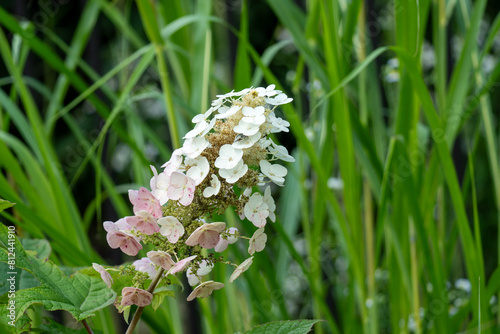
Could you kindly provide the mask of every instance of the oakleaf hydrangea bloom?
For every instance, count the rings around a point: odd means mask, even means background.
[[[289,123],[278,116],[277,107],[293,101],[285,94],[271,85],[218,95],[211,104],[210,108],[192,119],[194,127],[185,134],[182,146],[173,151],[170,159],[158,169],[151,165],[152,175],[148,190],[144,187],[128,191],[134,215],[103,224],[110,248],[118,248],[127,255],[136,256],[144,245],[149,245],[147,256],[137,260],[130,265],[120,267],[120,274],[133,275],[132,286],[123,288],[115,305],[120,305],[122,311],[133,304],[142,307],[151,304],[155,287],[159,284],[163,286],[177,281],[168,278],[184,272],[190,285],[195,287],[186,299],[203,298],[224,287],[223,283],[210,280],[211,270],[218,265],[228,265],[236,267],[228,282],[231,283],[251,266],[255,253],[263,251],[267,241],[265,227],[268,221],[276,222],[276,206],[271,190],[272,184],[283,186],[288,170],[277,161],[294,162],[287,149],[271,140],[270,134],[289,131]],[[214,214],[221,215],[232,206],[241,219],[241,224],[247,224],[254,231],[251,237],[240,234],[237,226],[228,226],[228,222],[214,222],[210,220]],[[222,257],[236,242],[248,244],[248,252],[251,257],[238,265]],[[113,283],[111,276],[102,266],[94,264],[95,269],[110,287]]]

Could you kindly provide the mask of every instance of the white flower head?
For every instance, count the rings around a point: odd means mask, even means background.
[[[286,104],[294,100],[292,98],[288,98],[286,94],[282,93],[280,94],[279,94],[273,98],[266,98],[266,103],[277,106],[280,105]]]
[[[220,112],[216,115],[215,116],[216,119],[224,119],[229,117],[237,113],[242,107],[238,105],[234,105],[229,108],[230,107],[222,107],[217,111]]]
[[[293,157],[288,154],[288,150],[284,146],[278,145],[273,142],[272,143],[268,148],[269,153],[274,156],[274,158],[282,160],[288,162],[294,162],[295,160]]]
[[[220,176],[225,179],[228,183],[232,184],[236,182],[242,177],[245,175],[248,170],[248,166],[242,162],[244,160],[240,160],[236,166],[234,168],[230,169],[220,169],[219,172]]]
[[[193,117],[192,122],[196,124],[209,118],[212,113],[217,109],[213,107],[210,107],[205,113],[196,115],[197,116]]]
[[[219,180],[215,174],[212,174],[211,177],[211,181],[210,186],[208,186],[204,189],[203,194],[203,196],[207,198],[218,194],[220,190],[221,186],[221,184]]]
[[[235,133],[240,133],[246,136],[251,136],[259,132],[260,125],[258,124],[248,122],[242,119],[237,126],[236,125],[233,129]]]
[[[272,165],[272,164],[265,160],[261,160],[259,164],[260,164],[260,167],[263,174],[268,177],[271,181],[280,186],[283,186],[284,181],[285,181],[284,177],[287,173],[287,169],[284,167],[280,165],[276,164]]]
[[[246,106],[242,108],[242,111],[243,115],[247,117],[254,117],[264,115],[265,111],[265,108],[262,106],[258,106],[254,108]]]
[[[249,245],[248,252],[251,256],[252,255],[256,252],[258,252],[262,251],[265,247],[267,240],[267,236],[264,232],[264,227],[260,228],[255,232],[250,240]]]
[[[244,149],[252,147],[256,142],[258,142],[261,137],[261,134],[262,133],[258,132],[251,136],[247,136],[240,134],[237,135],[232,145],[235,148],[240,149]]]
[[[153,196],[157,198],[160,203],[160,205],[164,205],[168,200],[167,189],[169,185],[170,181],[170,175],[165,172],[159,174],[154,166],[150,166],[152,170],[154,175],[150,181],[151,192]]]
[[[202,136],[203,137],[198,137],[190,138],[186,139],[183,145],[183,149],[185,154],[189,157],[193,159],[197,157],[202,153],[204,149],[208,147],[209,143],[207,139],[206,138]]]
[[[231,169],[235,167],[242,158],[243,154],[243,150],[236,148],[229,144],[225,144],[220,148],[219,153],[219,157],[215,161],[215,167],[222,169]]]
[[[268,116],[268,121],[271,125],[270,130],[271,133],[288,132],[290,132],[289,131],[288,127],[291,126],[289,122],[284,120],[281,118],[275,116],[274,112],[270,112]]]
[[[170,176],[173,172],[178,170],[182,163],[183,158],[182,155],[184,152],[183,148],[179,148],[181,149],[176,149],[172,154],[171,159],[163,165],[160,167],[164,168],[164,173],[166,173],[166,175]]]
[[[195,160],[188,157],[185,160],[185,166],[192,166],[186,171],[186,176],[190,177],[194,180],[196,185],[199,185],[205,179],[209,172],[210,166],[208,160],[203,156],[198,156]]]
[[[250,107],[243,107],[242,112],[244,116],[242,119],[244,122],[253,124],[258,125],[259,125],[263,124],[266,120],[266,118],[264,114],[266,109],[262,106],[258,106],[254,108]]]
[[[268,206],[269,213],[269,217],[272,222],[275,222],[276,218],[275,213],[274,214],[276,207],[275,202],[272,196],[271,195],[271,188],[269,185],[265,190],[263,199],[265,204]]]
[[[188,138],[193,138],[199,135],[203,136],[207,133],[214,127],[215,123],[215,119],[211,120],[213,121],[208,122],[204,120],[202,120],[196,124],[194,128],[186,134],[183,138],[187,139]]]
[[[269,215],[269,211],[266,203],[265,203],[262,195],[258,193],[254,193],[244,207],[244,213],[247,219],[251,221],[256,227],[264,227],[266,224],[266,219]]]
[[[261,87],[254,88],[258,92],[258,96],[263,97],[271,97],[276,95],[277,94],[281,93],[281,91],[279,90],[275,90],[275,85],[273,84],[270,85],[265,88]]]
[[[158,219],[157,223],[161,226],[160,228],[160,232],[163,236],[167,237],[168,241],[174,244],[178,241],[180,237],[184,235],[185,231],[184,227],[176,217],[168,216]]]

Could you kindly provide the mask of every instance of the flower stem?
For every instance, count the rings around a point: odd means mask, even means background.
[[[130,324],[125,334],[132,334],[134,330],[138,323],[143,311],[144,307],[138,307]],[[164,272],[164,268],[160,268],[157,274],[154,278],[149,287],[147,291],[152,294],[154,290],[158,284]]]
[[[94,334],[92,330],[84,318],[82,321],[81,321],[83,325],[89,334]]]

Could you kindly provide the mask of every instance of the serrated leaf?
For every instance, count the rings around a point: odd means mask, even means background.
[[[68,328],[58,323],[52,319],[48,318],[44,318],[47,322],[34,329],[35,330],[43,332],[41,333],[62,334],[88,334],[87,330],[83,329],[76,329]],[[97,330],[93,330],[94,334],[102,333],[102,331]]]
[[[12,203],[6,200],[0,198],[0,212],[4,211],[4,210],[9,208],[15,205],[15,203]]]
[[[26,251],[16,237],[14,246],[16,258],[15,266],[30,273],[40,282],[40,286],[17,291],[15,295],[16,307],[15,322],[21,317],[29,306],[36,303],[42,304],[47,311],[60,310],[65,310],[71,313],[76,320],[80,321],[93,315],[94,312],[113,303],[116,297],[116,293],[107,287],[101,279],[78,273],[68,278],[55,264],[48,260],[39,259],[34,252]],[[0,262],[8,262],[8,252],[7,247],[8,235],[6,226],[0,224]],[[6,305],[1,305],[0,311],[3,317],[6,312]]]
[[[26,251],[31,251],[36,252],[36,256],[41,259],[46,259],[50,254],[51,250],[50,245],[47,240],[39,239],[20,239]],[[16,286],[16,291],[18,290],[30,288],[35,287],[40,285],[39,281],[31,274],[26,271],[22,271],[20,277],[17,277],[15,284]],[[7,281],[3,280],[0,283],[0,296],[4,295],[9,289]],[[13,270],[9,270],[9,267],[6,263],[0,262],[0,272],[3,273],[11,272]]]
[[[46,259],[50,256],[51,250],[50,244],[47,240],[43,239],[30,239],[20,238],[20,240],[25,250],[33,251],[37,254],[36,256],[40,259]]]
[[[255,327],[244,333],[245,334],[302,334],[310,332],[314,324],[323,320],[293,320],[289,321],[281,321],[266,323]]]
[[[3,329],[3,331],[1,332],[17,334],[29,332],[31,327],[31,320],[27,314],[25,314],[19,319],[15,322],[13,327],[11,320],[6,313],[0,312],[0,330]]]
[[[43,260],[47,259],[50,255],[51,251],[50,245],[48,241],[43,239],[26,239],[22,238],[24,239],[20,239],[23,246],[25,250],[30,251],[36,252],[36,257]],[[21,274],[20,280],[18,283],[18,290],[27,289],[39,286],[40,283],[33,275],[26,271],[22,271]]]

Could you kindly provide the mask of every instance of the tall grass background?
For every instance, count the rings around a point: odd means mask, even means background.
[[[269,321],[304,318],[325,319],[314,328],[316,333],[500,333],[498,302],[500,290],[500,190],[499,145],[500,6],[496,1],[445,0],[345,1],[312,0],[224,1],[139,0],[37,1],[4,1],[0,7],[0,197],[18,204],[2,215],[1,222],[16,224],[19,235],[51,240],[53,262],[66,266],[89,266],[93,262],[116,265],[129,259],[107,246],[101,222],[132,214],[126,190],[149,184],[150,164],[159,167],[181,143],[181,138],[191,127],[191,117],[206,110],[216,94],[273,83],[295,100],[280,111],[291,124],[290,133],[276,138],[292,152],[296,162],[288,166],[286,187],[273,189],[277,204],[277,222],[269,225],[268,247],[241,278],[207,299],[186,303],[183,290],[178,298],[166,300],[157,311],[145,310],[141,332],[163,333],[233,333]],[[91,327],[106,334],[123,331],[123,320],[111,307],[90,320]],[[246,249],[234,246],[228,255],[238,263],[246,258]],[[232,211],[220,218],[251,233]],[[217,267],[213,279],[226,283],[231,272]],[[30,314],[39,324],[47,314],[38,309]],[[65,313],[52,313],[62,322]]]

